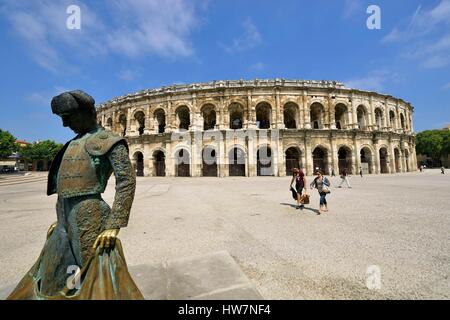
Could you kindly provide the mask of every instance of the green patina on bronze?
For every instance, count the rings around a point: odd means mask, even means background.
[[[135,174],[129,159],[127,143],[123,138],[94,125],[83,127],[81,116],[77,115],[79,124],[72,121],[71,128],[81,133],[67,143],[56,156],[49,172],[47,191],[48,196],[57,193],[58,197],[56,208],[57,222],[55,229],[51,232],[37,261],[7,299],[143,299],[142,295],[129,274],[119,240],[108,250],[93,249],[93,245],[100,234],[106,230],[119,229],[127,226],[136,186]],[[101,198],[112,172],[116,180],[116,192],[112,208]],[[84,98],[78,90],[74,96],[65,94],[57,99],[57,103],[64,104],[65,99],[69,99],[70,112],[78,112],[71,97],[79,103],[91,103],[91,99]],[[67,280],[73,273],[67,271],[72,265],[81,268],[81,278],[80,285],[74,288],[68,287]],[[52,100],[52,107],[56,112],[68,110],[64,106],[54,105]],[[87,120],[91,120],[93,113],[86,114]],[[90,106],[82,107],[91,110]]]

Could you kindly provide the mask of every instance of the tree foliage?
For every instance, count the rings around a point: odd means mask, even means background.
[[[421,154],[426,155],[434,159],[439,159],[443,156],[450,154],[450,130],[427,130],[417,134],[416,139],[416,150],[417,154]]]
[[[4,130],[0,129],[0,159],[8,158],[8,157],[12,155],[13,152],[17,151],[16,139],[12,134],[7,131],[2,131]]]
[[[23,158],[30,160],[51,160],[55,157],[57,153],[63,146],[62,144],[58,144],[51,140],[46,140],[38,142],[28,145],[20,149],[20,153]]]

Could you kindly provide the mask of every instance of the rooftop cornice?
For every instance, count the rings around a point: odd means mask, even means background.
[[[173,95],[185,93],[192,93],[200,91],[233,89],[237,88],[247,89],[262,88],[281,87],[305,89],[324,89],[347,90],[356,93],[374,94],[385,97],[401,101],[411,106],[410,103],[398,98],[389,95],[347,87],[341,82],[329,80],[292,80],[279,78],[274,79],[234,80],[222,80],[199,83],[183,84],[176,84],[168,86],[164,86],[157,88],[141,90],[137,92],[114,98],[97,105],[97,108],[112,107],[126,103],[147,98],[169,95]]]

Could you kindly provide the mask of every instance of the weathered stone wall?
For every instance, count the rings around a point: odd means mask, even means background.
[[[193,176],[211,175],[224,176],[238,172],[250,176],[261,174],[282,176],[289,172],[292,166],[304,168],[309,175],[318,167],[330,175],[333,170],[337,175],[344,167],[355,174],[362,168],[365,173],[385,173],[415,171],[417,166],[412,120],[413,107],[405,101],[388,95],[347,88],[343,84],[332,81],[297,81],[276,79],[271,80],[237,81],[221,81],[183,86],[175,86],[143,91],[114,99],[98,106],[98,120],[105,128],[126,136],[130,144],[130,155],[140,174],[174,176],[187,174]],[[241,166],[229,169],[234,147],[243,152],[245,161]],[[204,147],[215,150],[216,167],[205,164]],[[180,159],[184,160],[185,166],[176,166]],[[262,162],[267,158],[269,163],[268,170]],[[265,148],[271,148],[269,154],[264,158]]]

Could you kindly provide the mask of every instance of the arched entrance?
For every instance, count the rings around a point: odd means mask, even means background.
[[[182,106],[178,108],[177,107],[176,113],[178,128],[182,131],[184,131],[189,130],[190,124],[191,126],[190,119],[190,112],[188,107],[186,106]]]
[[[159,133],[160,134],[165,132],[166,123],[166,119],[164,110],[162,109],[157,109],[154,113],[154,118],[155,122],[157,125],[157,133]]]
[[[190,175],[190,159],[189,152],[185,149],[179,149],[181,150],[177,151],[175,159],[176,163],[176,176],[181,177],[189,177]]]
[[[242,129],[243,127],[243,120],[244,116],[243,115],[244,113],[243,108],[240,104],[236,103],[234,103],[230,105],[229,110],[229,119],[230,129]]]
[[[360,157],[361,167],[364,174],[373,174],[372,169],[372,154],[370,149],[366,147],[363,147],[360,152]]]
[[[245,152],[241,149],[237,147],[236,147],[232,149],[231,149],[228,156],[229,156],[229,176],[245,176]]]
[[[262,102],[257,105],[255,109],[256,109],[256,115],[257,127],[260,129],[269,129],[271,125],[271,107],[268,103]]]
[[[340,129],[338,130],[345,129],[346,127],[346,115],[348,114],[346,105],[342,104],[343,103],[338,103],[335,107],[335,117],[336,129]]]
[[[269,176],[273,175],[272,160],[272,152],[270,147],[266,146],[263,146],[258,149],[257,154],[257,176]]]
[[[143,112],[141,111],[137,111],[134,116],[139,135],[143,135],[144,134],[145,124],[145,116]]]
[[[310,117],[311,127],[314,129],[322,129],[323,127],[325,110],[322,104],[318,103],[319,102],[315,102],[311,105],[310,110]]]
[[[165,155],[163,151],[159,150],[158,150],[153,153],[153,162],[154,172],[154,176],[165,176]]]
[[[144,157],[142,153],[138,151],[134,154],[134,158],[136,167],[135,168],[136,172],[136,176],[144,176]]]
[[[350,148],[343,146],[339,148],[338,153],[338,163],[339,173],[341,173],[345,168],[348,174],[352,174],[352,156]]]
[[[380,173],[389,173],[387,162],[388,155],[387,153],[387,149],[383,147],[384,148],[380,148],[379,152],[380,164]]]
[[[291,147],[286,150],[285,155],[285,162],[286,174],[287,176],[292,175],[292,169],[295,168],[301,168],[300,161],[300,151],[295,147]]]
[[[317,169],[317,168],[326,174],[329,174],[328,170],[327,151],[327,150],[321,147],[316,147],[312,153],[313,157],[313,172],[315,173]]]
[[[298,107],[299,106],[294,103],[290,102],[288,102],[284,107],[283,115],[285,128],[288,129],[297,129]]]
[[[394,150],[394,156],[395,172],[399,173],[400,171],[401,173],[400,158],[400,152],[396,147]]]
[[[212,147],[206,147],[203,149],[202,156],[202,175],[204,176],[208,176],[217,177],[217,157],[216,150]]]
[[[216,121],[216,113],[214,105],[208,104],[209,105],[205,105],[202,109],[203,123],[203,130],[211,130],[215,129]]]

